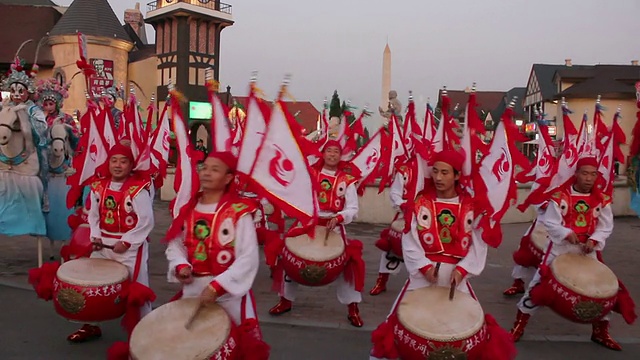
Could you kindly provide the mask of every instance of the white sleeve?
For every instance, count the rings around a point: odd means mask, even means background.
[[[474,228],[471,233],[472,237],[469,252],[457,265],[467,271],[468,276],[479,276],[485,268],[488,249],[488,246],[477,233],[477,230]]]
[[[359,209],[358,198],[357,191],[355,183],[348,185],[345,194],[345,205],[343,210],[337,213],[343,217],[342,224],[346,225],[350,223],[356,219]]]
[[[149,191],[145,190],[141,190],[132,200],[132,204],[133,210],[137,216],[138,220],[134,228],[122,235],[121,241],[131,243],[131,249],[136,249],[147,240],[148,237],[154,226],[154,215]]]
[[[187,265],[191,266],[188,260],[188,255],[187,250],[184,244],[184,239],[185,233],[181,232],[177,238],[173,239],[169,242],[165,253],[168,263],[169,268],[168,271],[168,278],[169,282],[177,282],[175,275],[175,270],[178,265]]]
[[[401,173],[398,172],[395,177],[390,188],[390,199],[393,207],[396,211],[400,209],[398,208],[406,201],[403,199],[404,185],[404,178]]]
[[[259,266],[259,254],[257,238],[255,227],[250,213],[241,217],[236,224],[235,247],[235,259],[229,268],[215,278],[214,282],[217,282],[225,291],[234,296],[241,296],[247,293],[251,288],[256,277]]]
[[[554,201],[550,201],[549,205],[543,213],[538,217],[547,230],[550,238],[553,243],[559,245],[567,245],[563,243],[565,239],[572,231],[571,229],[567,228],[563,225],[563,219],[560,208],[558,206]]]
[[[420,269],[433,264],[433,262],[426,257],[424,249],[420,243],[417,228],[417,221],[415,215],[412,215],[411,231],[402,235],[402,244],[403,258],[408,271],[412,275],[417,275],[420,273]]]
[[[99,203],[100,201],[99,196],[92,190],[90,193],[90,203],[91,201],[90,208],[88,214],[88,222],[90,229],[90,237],[101,238],[100,223]]]
[[[614,220],[611,205],[608,205],[601,209],[598,219],[598,223],[593,234],[589,238],[597,242],[595,249],[599,251],[603,250],[606,244],[606,241],[611,234],[613,230],[614,224]]]

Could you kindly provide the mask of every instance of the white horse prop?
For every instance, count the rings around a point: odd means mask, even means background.
[[[46,234],[50,241],[51,247],[51,258],[53,258],[55,251],[54,241],[66,241],[70,239],[71,235],[71,231],[67,219],[75,210],[67,208],[66,199],[69,187],[66,182],[67,177],[73,173],[72,162],[73,153],[77,144],[78,140],[73,134],[73,130],[71,126],[60,121],[55,121],[49,130],[49,138],[50,142],[49,157],[48,185],[46,192],[48,196],[49,207],[49,211],[45,213],[46,225]]]
[[[31,127],[25,105],[9,106],[5,103],[0,113],[0,234],[12,236],[25,235],[42,236],[46,234],[45,220],[42,211],[43,185],[42,180],[38,177],[40,165],[36,148],[34,144]],[[39,255],[41,255],[41,246],[39,242]]]

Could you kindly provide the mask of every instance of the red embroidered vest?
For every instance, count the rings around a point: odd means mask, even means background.
[[[456,263],[468,254],[472,239],[471,233],[473,220],[472,202],[462,198],[460,203],[437,201],[429,195],[421,194],[415,200],[414,214],[416,215],[418,235],[426,256],[433,261]]]
[[[99,206],[100,220],[99,225],[103,236],[118,239],[125,233],[134,229],[139,218],[133,209],[132,201],[142,190],[149,190],[150,182],[142,180],[128,180],[119,191],[109,189],[110,180],[105,179],[92,183],[91,187],[94,192],[98,194],[100,200],[98,206]]]
[[[186,225],[186,233],[184,244],[187,250],[188,259],[193,268],[194,273],[201,275],[219,275],[229,268],[235,259],[236,224],[242,215],[254,213],[256,207],[255,202],[243,199],[237,199],[220,204],[215,213],[202,213],[194,209],[188,217]]]
[[[586,242],[593,233],[598,223],[598,219],[601,209],[611,202],[611,198],[603,194],[601,199],[591,194],[573,194],[570,188],[566,190],[557,192],[553,194],[551,200],[555,202],[560,209],[563,217],[563,226],[567,227],[573,230],[579,238],[582,243]]]
[[[319,185],[318,199],[320,211],[323,211],[336,213],[344,209],[345,202],[345,196],[347,187],[356,182],[357,178],[338,170],[335,175],[329,175],[317,170],[316,175],[316,180]]]

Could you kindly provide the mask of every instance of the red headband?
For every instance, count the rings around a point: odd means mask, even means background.
[[[117,143],[109,150],[108,157],[110,160],[113,156],[120,155],[127,157],[131,162],[132,164],[134,161],[134,157],[130,146],[125,145],[119,142],[120,143]]]
[[[434,154],[433,162],[442,162],[450,165],[455,170],[459,172],[462,171],[462,167],[465,159],[464,154],[454,150],[444,150]]]
[[[597,157],[584,157],[580,159],[579,159],[576,166],[577,166],[576,169],[580,169],[583,166],[592,166],[596,168],[598,168],[598,162],[596,158]]]
[[[227,151],[221,152],[223,151],[215,151],[210,153],[209,153],[208,157],[218,159],[224,163],[232,172],[236,170],[237,164],[237,158],[231,152]]]
[[[330,147],[335,147],[339,148],[342,153],[342,146],[339,141],[332,139],[331,139],[327,141],[324,146],[323,151],[329,148]]]

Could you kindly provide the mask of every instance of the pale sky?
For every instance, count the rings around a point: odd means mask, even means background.
[[[223,0],[232,5],[235,24],[222,32],[220,80],[223,87],[231,84],[234,95],[245,95],[251,71],[259,71],[258,85],[270,97],[274,97],[285,73],[293,74],[290,91],[297,99],[312,101],[317,107],[337,89],[343,100],[350,99],[353,105],[360,107],[367,103],[376,109],[381,99],[382,53],[388,38],[392,54],[392,89],[398,90],[399,98],[406,106],[409,90],[413,91],[418,104],[424,104],[429,96],[434,104],[438,89],[445,84],[450,89],[463,89],[476,81],[480,90],[495,90],[506,91],[513,87],[525,86],[533,63],[564,63],[564,58],[571,58],[574,64],[630,64],[631,59],[640,59],[640,0],[563,0],[467,0],[445,1],[403,0],[390,1],[374,0],[283,0],[269,1],[247,0]],[[133,8],[136,2],[128,0],[109,0],[121,22],[126,8]],[[147,30],[150,42],[155,43],[153,30]],[[68,5],[73,0],[53,0],[62,5]],[[141,3],[142,12],[146,14],[146,2]]]

